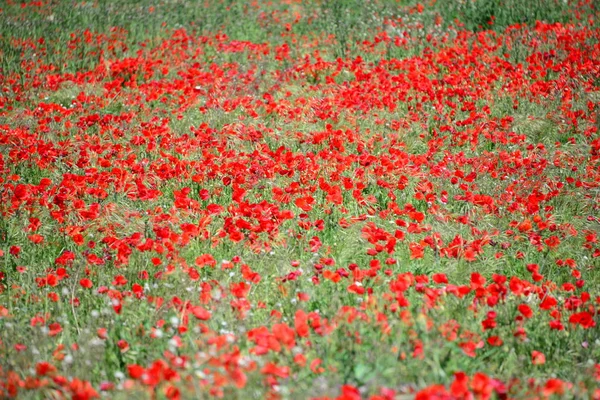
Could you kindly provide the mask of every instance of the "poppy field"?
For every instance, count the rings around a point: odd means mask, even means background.
[[[176,0],[6,1],[0,7],[0,398],[39,399],[373,399],[600,399],[600,32],[598,3],[590,0],[443,0],[193,1]]]

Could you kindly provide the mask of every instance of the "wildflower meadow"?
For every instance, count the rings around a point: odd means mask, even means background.
[[[600,399],[600,3],[593,0],[197,0],[7,0],[0,3],[0,399],[336,399],[340,400],[463,399]]]

